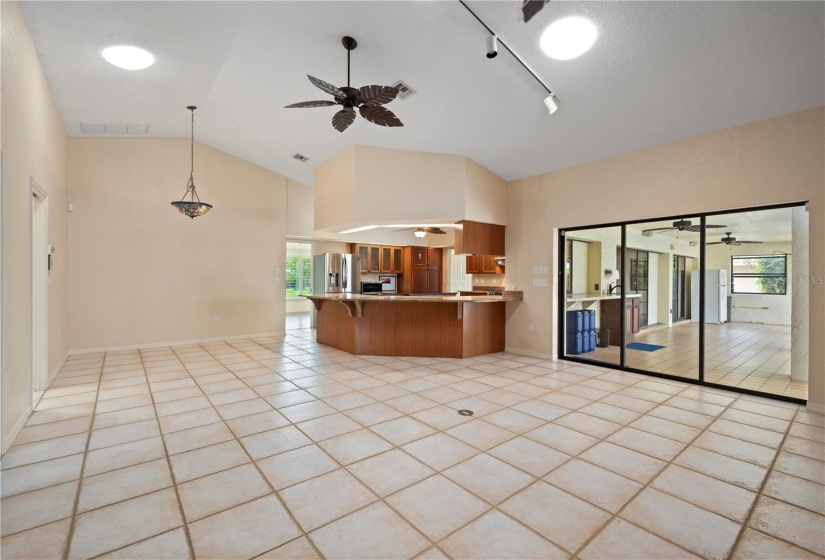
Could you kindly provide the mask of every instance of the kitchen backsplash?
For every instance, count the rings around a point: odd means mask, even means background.
[[[504,287],[505,275],[501,274],[473,274],[471,283],[473,286],[494,287]]]

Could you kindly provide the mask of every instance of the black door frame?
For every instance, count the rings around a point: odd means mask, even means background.
[[[565,228],[558,229],[557,282],[557,302],[559,311],[557,315],[557,338],[558,358],[576,363],[587,364],[683,382],[804,405],[808,400],[705,381],[705,311],[706,227],[700,228],[699,251],[699,310],[698,379],[688,378],[626,366],[626,313],[621,313],[621,333],[620,360],[619,364],[588,358],[566,355],[565,334],[565,324],[566,294],[564,278],[564,257],[566,233],[590,229],[621,227],[621,262],[625,264],[627,239],[626,230],[627,225],[657,221],[676,221],[687,216],[699,218],[701,226],[706,226],[708,217],[748,212],[805,206],[808,201],[798,201],[773,205],[701,212],[686,212],[679,215]],[[621,306],[623,310],[626,300],[626,292],[623,280],[620,287]]]

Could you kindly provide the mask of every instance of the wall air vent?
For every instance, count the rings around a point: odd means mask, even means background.
[[[301,162],[305,162],[308,161],[309,158],[299,153],[295,153],[292,157],[297,160]]]
[[[401,80],[399,80],[392,86],[398,88],[399,92],[396,98],[403,100],[417,92],[407,84]]]
[[[101,134],[124,135],[147,134],[148,130],[148,125],[144,124],[120,124],[110,123],[106,124],[84,123],[80,123],[81,131],[85,134]]]

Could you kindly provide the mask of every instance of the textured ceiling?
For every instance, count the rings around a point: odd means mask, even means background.
[[[188,104],[197,104],[196,139],[311,186],[314,166],[354,143],[466,155],[508,180],[515,179],[825,104],[825,28],[823,2],[551,2],[527,24],[518,20],[518,2],[476,1],[471,5],[558,93],[561,109],[549,117],[541,103],[546,94],[503,48],[494,60],[484,58],[486,32],[457,1],[296,2],[124,2],[23,1],[21,7],[70,135],[81,136],[79,123],[148,123],[151,136],[188,136]],[[356,86],[405,80],[419,93],[389,105],[406,125],[400,129],[379,128],[360,119],[343,134],[329,125],[334,109],[283,109],[284,104],[326,97],[306,80],[306,73],[344,86],[347,60],[339,38],[348,33],[360,42],[353,54],[352,82]],[[573,14],[591,18],[600,30],[596,45],[580,58],[564,62],[547,59],[538,48],[538,36],[551,21]],[[149,49],[158,62],[145,71],[131,72],[109,66],[98,53],[111,44],[134,44]],[[298,151],[311,159],[301,164],[290,157]]]

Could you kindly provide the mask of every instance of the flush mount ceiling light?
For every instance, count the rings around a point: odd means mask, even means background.
[[[213,207],[209,203],[201,202],[196,192],[193,176],[194,168],[194,110],[198,107],[192,106],[187,106],[187,109],[191,111],[191,126],[190,149],[190,175],[186,191],[181,200],[170,203],[177,208],[180,213],[191,218],[202,216]],[[188,195],[191,200],[185,200]]]
[[[589,50],[595,42],[598,34],[595,25],[587,19],[579,16],[573,16],[554,21],[543,33],[540,40],[541,50],[551,58],[558,60],[570,60],[580,56]]]
[[[119,45],[106,48],[101,53],[104,59],[113,65],[123,69],[132,70],[142,70],[154,64],[155,60],[154,56],[146,50],[132,46]]]

